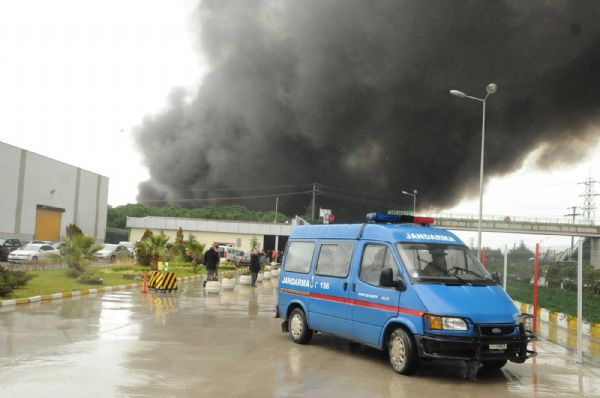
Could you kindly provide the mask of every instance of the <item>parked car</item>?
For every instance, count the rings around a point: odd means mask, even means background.
[[[104,244],[102,248],[98,251],[95,254],[96,259],[101,260],[113,261],[117,259],[117,257],[124,256],[129,256],[129,251],[126,247],[122,245],[112,244]]]
[[[60,251],[48,244],[36,244],[30,243],[19,249],[15,250],[10,253],[8,257],[8,261],[12,263],[35,262],[39,260],[47,259],[49,256],[54,255],[60,256]]]
[[[63,241],[59,242],[54,242],[50,245],[55,249],[56,249],[60,251],[61,255],[63,255],[63,247],[65,246],[65,242],[61,242]]]
[[[251,252],[247,252],[249,253],[246,253],[241,257],[240,262],[237,266],[249,266],[250,264],[250,260]],[[270,262],[268,258],[266,257],[264,253],[260,253],[259,256],[259,262],[261,266],[268,265]]]
[[[21,243],[19,239],[0,239],[0,261],[7,261],[9,253],[21,247]]]
[[[219,246],[219,255],[221,259],[221,263],[222,262],[228,261],[236,263],[238,266],[242,256],[240,251],[232,247],[228,246]]]
[[[130,254],[130,257],[134,257],[134,248],[131,242],[126,241],[122,241],[117,244],[127,248]]]

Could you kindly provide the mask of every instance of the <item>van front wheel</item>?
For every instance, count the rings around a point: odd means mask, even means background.
[[[313,332],[308,326],[304,312],[299,308],[295,308],[291,313],[288,319],[289,334],[292,339],[295,343],[302,344],[306,344],[312,339]]]
[[[388,341],[388,350],[390,363],[393,369],[397,372],[404,375],[409,375],[415,372],[418,366],[419,359],[417,349],[412,339],[405,330],[401,328],[396,328],[391,334]]]

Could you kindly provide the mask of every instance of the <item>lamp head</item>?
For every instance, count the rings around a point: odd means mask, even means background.
[[[458,90],[450,90],[450,94],[461,98],[465,98],[466,96],[467,95],[463,92]]]
[[[492,94],[496,93],[497,89],[497,85],[495,83],[491,83],[487,85],[486,90],[488,94]]]

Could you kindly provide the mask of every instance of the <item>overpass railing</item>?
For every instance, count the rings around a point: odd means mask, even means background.
[[[580,226],[597,227],[600,222],[595,221],[581,220],[570,221],[561,218],[541,217],[487,215],[483,215],[482,220],[484,222],[494,222],[513,223],[537,225],[543,224],[548,225],[573,226]],[[436,219],[447,221],[479,221],[479,215],[468,214],[448,213],[425,212],[418,212],[418,215],[432,217]],[[413,215],[413,211],[395,210],[389,210],[388,214],[409,215]]]

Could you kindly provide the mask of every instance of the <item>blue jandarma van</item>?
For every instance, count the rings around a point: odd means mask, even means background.
[[[455,235],[445,230],[429,227],[434,220],[427,218],[370,213],[366,224],[297,226],[293,231],[287,245],[279,278],[277,316],[283,318],[282,331],[288,332],[293,341],[300,344],[308,344],[314,331],[324,332],[387,351],[394,370],[402,374],[412,374],[417,368],[420,360],[440,358],[479,362],[486,368],[500,368],[509,361],[521,363],[536,353],[526,348],[535,337],[531,331],[531,318],[518,310],[509,297]]]

